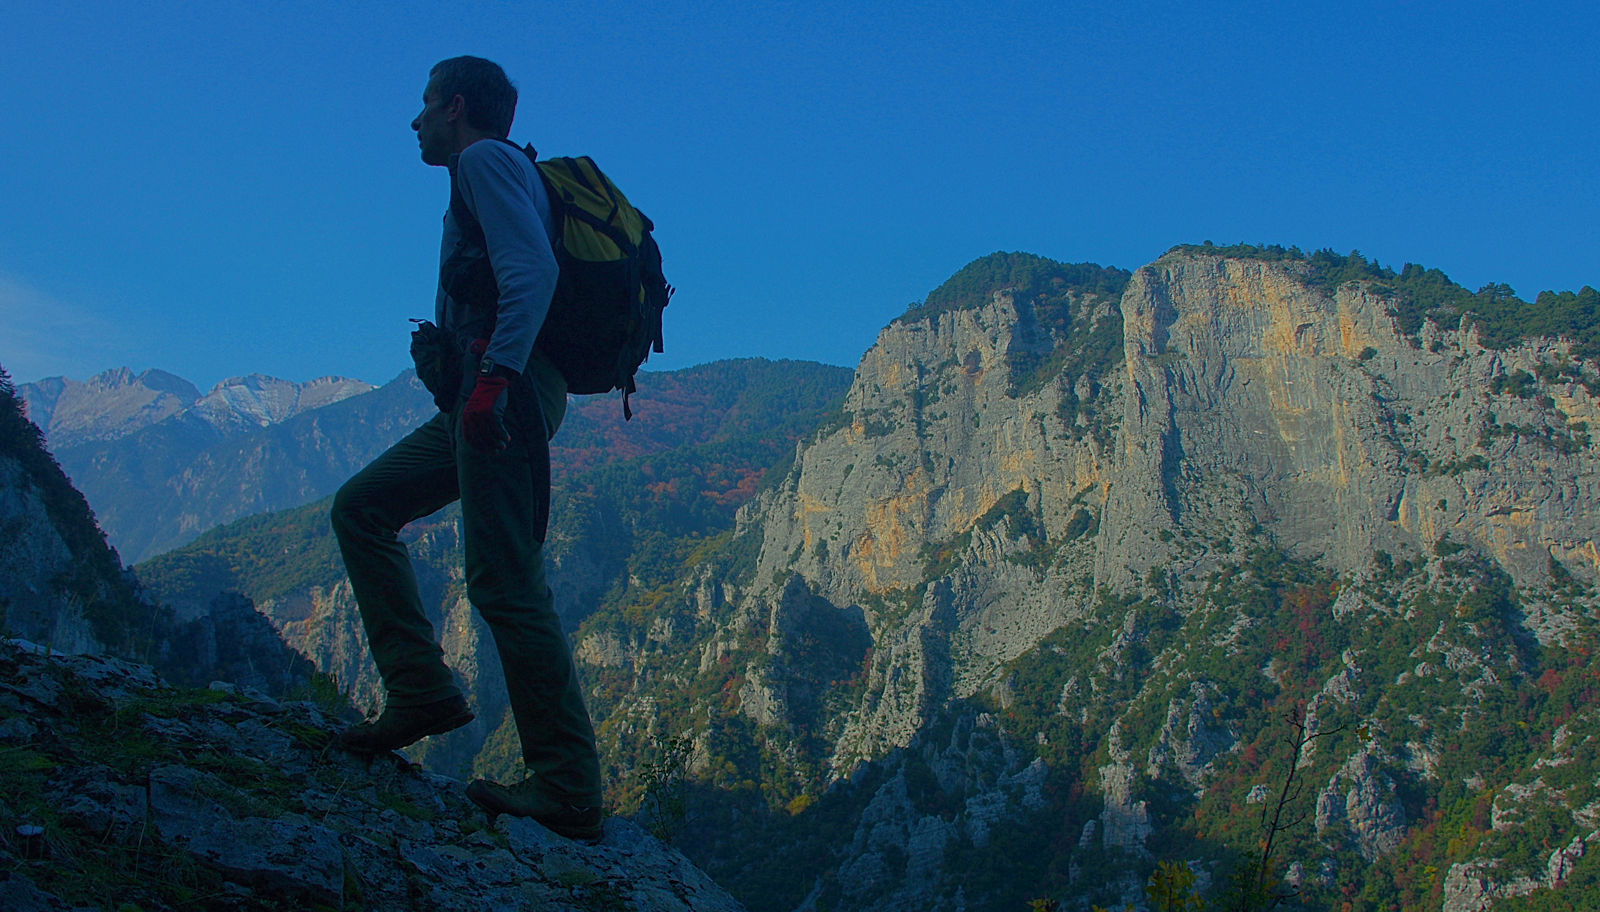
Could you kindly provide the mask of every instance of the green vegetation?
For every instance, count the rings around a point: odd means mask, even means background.
[[[1159,760],[1159,775],[1140,774],[1134,797],[1145,802],[1155,831],[1147,845],[1158,860],[1211,872],[1211,889],[1185,889],[1181,872],[1093,846],[1066,845],[1067,858],[1009,873],[1031,888],[1015,905],[1037,896],[1083,899],[1083,884],[1136,876],[1165,891],[1156,908],[1265,909],[1291,861],[1330,874],[1306,877],[1294,901],[1304,908],[1438,908],[1449,866],[1481,858],[1500,859],[1494,881],[1543,872],[1551,853],[1588,829],[1575,814],[1600,798],[1600,761],[1577,743],[1594,729],[1600,674],[1591,661],[1599,639],[1591,625],[1563,646],[1538,644],[1523,627],[1522,597],[1503,570],[1471,548],[1442,538],[1429,557],[1377,554],[1366,581],[1336,581],[1311,564],[1256,547],[1238,567],[1219,569],[1179,613],[1152,601],[1100,596],[1092,611],[1010,664],[1005,702],[989,704],[1013,744],[1029,744],[1050,766],[1056,792],[1091,790],[1111,755],[1104,740],[1113,720],[1137,770]],[[1310,822],[1316,793],[1330,783],[1342,809],[1352,769],[1362,770],[1403,835],[1398,847],[1369,862],[1340,819],[1319,834]],[[1194,737],[1197,721],[1221,747],[1196,783],[1165,754],[1146,751],[1169,736]],[[1542,891],[1516,901],[1514,909],[1582,906],[1600,881],[1600,865],[1586,865],[1558,892]],[[1554,573],[1546,598],[1589,596],[1569,573]],[[1283,718],[1300,719],[1309,707],[1317,721],[1297,738],[1284,739]],[[1339,593],[1354,586],[1359,609],[1340,618],[1330,610]],[[1271,795],[1286,799],[1280,825],[1263,832],[1262,808],[1278,807]],[[1245,797],[1262,784],[1271,788],[1266,804]],[[1511,803],[1509,785],[1539,785]],[[1268,863],[1263,865],[1263,835],[1273,836]],[[1070,881],[1058,873],[1069,865],[1080,873]],[[1086,899],[1119,908],[1108,897]]]
[[[921,321],[954,310],[984,305],[995,290],[1014,289],[1018,300],[1044,299],[1049,319],[1067,322],[1071,316],[1060,312],[1068,302],[1066,291],[1114,299],[1120,296],[1132,274],[1126,270],[1086,263],[1065,264],[1031,254],[999,252],[974,260],[929,294],[924,302],[913,306],[896,322]]]
[[[1585,360],[1600,359],[1600,291],[1587,286],[1579,291],[1542,291],[1532,303],[1520,299],[1506,284],[1489,284],[1474,293],[1450,280],[1442,271],[1408,263],[1398,273],[1366,259],[1356,250],[1345,256],[1327,249],[1306,253],[1295,247],[1248,245],[1218,246],[1207,243],[1203,245],[1181,245],[1173,250],[1218,256],[1292,262],[1306,264],[1312,285],[1331,291],[1348,281],[1363,282],[1390,299],[1392,310],[1402,332],[1415,337],[1426,319],[1450,330],[1465,316],[1477,327],[1484,346],[1502,350],[1536,337],[1561,337],[1573,341],[1572,357]]]
[[[640,810],[652,835],[665,842],[670,842],[674,834],[682,825],[687,815],[687,766],[694,747],[692,740],[686,737],[670,737],[656,745],[656,756],[643,762],[639,771],[643,794]]]
[[[141,579],[169,603],[192,603],[203,606],[222,590],[240,591],[257,603],[325,585],[343,576],[343,567],[328,523],[329,497],[313,504],[280,512],[258,514],[212,529],[182,548],[152,558],[136,567]]]
[[[897,322],[929,320],[952,311],[982,306],[995,291],[1009,290],[1025,315],[1030,314],[1042,336],[1050,342],[1049,347],[1016,346],[1009,354],[1012,396],[1023,397],[1034,393],[1063,374],[1074,381],[1066,385],[1060,408],[1061,418],[1070,429],[1076,427],[1079,414],[1086,412],[1088,431],[1109,441],[1109,429],[1078,396],[1079,387],[1088,387],[1090,400],[1098,391],[1099,379],[1121,361],[1123,348],[1121,314],[1116,305],[1131,276],[1129,271],[1092,264],[1066,264],[1029,254],[1001,252],[973,261],[928,295],[925,302],[912,306]]]

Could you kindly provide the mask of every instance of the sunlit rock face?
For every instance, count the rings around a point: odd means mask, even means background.
[[[1376,629],[1427,609],[1433,585],[1448,619],[1406,645],[1413,674],[1376,681],[1371,646],[1348,651],[1327,678],[1303,683],[1275,655],[1262,658],[1257,676],[1271,688],[1309,687],[1314,726],[1388,693],[1423,693],[1438,661],[1451,680],[1450,725],[1472,725],[1474,707],[1515,686],[1527,670],[1484,622],[1467,623],[1480,573],[1528,594],[1513,637],[1555,645],[1592,626],[1582,602],[1555,602],[1544,594],[1555,579],[1596,580],[1600,467],[1586,430],[1599,417],[1593,371],[1561,373],[1572,345],[1550,337],[1492,350],[1467,320],[1401,331],[1390,290],[1370,282],[1324,282],[1305,261],[1231,256],[1184,248],[1130,274],[1120,290],[999,286],[961,306],[901,317],[862,358],[840,414],[803,443],[788,474],[740,512],[732,563],[692,569],[662,609],[664,637],[592,628],[578,655],[595,670],[651,669],[608,713],[619,746],[669,730],[657,709],[672,690],[726,671],[725,711],[747,720],[770,755],[813,749],[821,786],[861,782],[855,842],[816,883],[816,895],[843,908],[961,908],[955,870],[939,866],[989,840],[987,820],[1025,817],[1026,742],[1045,734],[1010,730],[970,776],[940,779],[948,805],[908,799],[904,771],[931,765],[952,714],[977,727],[972,703],[1006,709],[1022,686],[1052,686],[1062,713],[1096,726],[1082,734],[1104,753],[1077,786],[1096,794],[1101,810],[1077,829],[1083,848],[1140,858],[1161,826],[1149,789],[1200,803],[1262,733],[1241,728],[1240,696],[1207,684],[1256,631],[1287,628],[1289,649],[1303,630]],[[1440,772],[1439,746],[1398,730],[1338,754],[1315,740],[1306,749],[1320,767],[1305,809],[1329,855],[1298,860],[1305,884],[1332,884],[1343,865],[1393,859],[1415,832],[1418,810],[1401,796]],[[1312,617],[1275,603],[1217,604],[1202,597],[1209,581],[1236,577],[1259,549],[1275,550],[1336,580]],[[1046,682],[1018,680],[1017,661],[1073,651],[1063,632],[1105,643]],[[784,654],[798,618],[820,654],[860,656],[855,676]],[[1162,623],[1215,630],[1204,639],[1158,644]],[[808,686],[831,711],[824,719],[795,707],[793,693]],[[711,733],[696,741],[710,773],[726,750]],[[1097,332],[1116,338],[1108,358],[1080,356]],[[1236,800],[1260,805],[1276,798],[1268,783],[1253,783]],[[1405,583],[1365,584],[1404,558]],[[855,617],[867,635],[863,650],[844,633]],[[1099,901],[1140,899],[1139,881]],[[1113,698],[1127,677],[1150,683]],[[1066,301],[1070,321],[1051,314],[1050,301]]]
[[[1425,326],[1418,339],[1402,335],[1380,294],[1357,282],[1326,290],[1309,281],[1303,265],[1177,252],[1134,272],[1119,300],[1086,294],[1073,297],[1074,333],[1116,320],[1123,338],[1116,368],[1101,375],[1026,376],[1024,356],[1066,345],[1012,289],[996,290],[984,304],[918,320],[911,315],[884,330],[858,367],[841,423],[802,449],[787,480],[743,511],[741,524],[762,541],[748,611],[780,601],[772,580],[794,573],[835,606],[861,606],[874,638],[871,694],[840,741],[840,756],[873,756],[906,741],[945,696],[966,697],[993,682],[1000,666],[1072,617],[1097,588],[1137,589],[1155,568],[1175,574],[1202,571],[1225,558],[1197,541],[1223,541],[1250,530],[1341,574],[1363,574],[1377,551],[1428,550],[1442,538],[1484,549],[1522,585],[1546,582],[1551,560],[1594,572],[1600,466],[1585,446],[1563,452],[1548,441],[1576,433],[1600,406],[1581,382],[1558,384],[1552,405],[1493,392],[1493,378],[1562,358],[1566,344],[1546,339],[1506,351],[1485,349],[1468,328]],[[1495,432],[1506,425],[1539,428],[1548,438]],[[920,631],[939,631],[934,651]]]

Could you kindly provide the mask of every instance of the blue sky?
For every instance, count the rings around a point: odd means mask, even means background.
[[[1505,281],[1523,295],[1600,284],[1600,128],[1600,3],[837,3],[833,2],[554,3],[12,3],[0,11],[0,83],[8,88],[0,139],[0,363],[21,383],[59,374],[80,379],[110,367],[165,368],[202,386],[253,371],[300,381],[333,374],[385,383],[407,366],[408,317],[430,315],[446,174],[421,164],[410,126],[431,63],[465,52],[500,61],[523,93],[513,137],[551,154],[592,154],[655,222],[677,296],[667,314],[667,350],[647,366],[665,370],[732,356],[795,357],[853,366],[880,328],[970,260],[1000,249],[1137,269],[1177,243],[1270,243],[1361,252],[1395,268],[1412,261],[1439,268],[1469,288]]]

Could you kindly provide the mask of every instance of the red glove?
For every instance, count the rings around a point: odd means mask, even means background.
[[[509,441],[509,435],[503,423],[503,418],[510,381],[506,376],[480,375],[472,392],[465,404],[461,420],[463,436],[469,445],[482,452],[492,452],[504,449]]]

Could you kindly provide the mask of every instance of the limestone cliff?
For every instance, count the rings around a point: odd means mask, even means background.
[[[1334,282],[1309,259],[1182,248],[1131,274],[1116,291],[1061,272],[1050,282],[1020,271],[956,306],[916,308],[884,330],[859,365],[841,413],[801,445],[789,474],[744,509],[724,555],[693,568],[647,626],[590,627],[578,654],[601,674],[634,680],[605,704],[610,748],[638,752],[674,729],[696,731],[701,775],[736,788],[715,759],[758,748],[769,803],[822,792],[859,815],[857,841],[794,897],[839,908],[960,908],[972,891],[973,829],[985,813],[1020,822],[1033,813],[1011,781],[1036,757],[1050,759],[1059,787],[1094,793],[1099,808],[1065,807],[1087,865],[1121,854],[1137,860],[1180,813],[1203,813],[1270,749],[1276,700],[1311,699],[1318,798],[1303,811],[1317,823],[1295,876],[1311,888],[1334,890],[1356,865],[1394,858],[1435,814],[1418,795],[1454,794],[1441,777],[1440,736],[1417,735],[1452,718],[1471,732],[1544,669],[1573,660],[1569,647],[1593,635],[1600,462],[1589,437],[1600,371],[1557,337],[1489,347],[1472,318],[1404,325],[1405,289],[1377,278]],[[1008,745],[1032,744],[969,783],[946,782],[949,804],[907,802],[901,774],[861,780],[861,769],[931,762],[930,730],[995,710]],[[662,714],[673,692],[716,694],[708,724]],[[1112,866],[1106,904],[1143,895]],[[1441,680],[1419,678],[1437,657],[1456,655]],[[708,836],[707,857],[734,850]]]
[[[1600,519],[1600,464],[1584,436],[1598,399],[1576,378],[1549,385],[1539,399],[1494,392],[1494,378],[1565,361],[1567,345],[1549,338],[1500,352],[1482,347],[1469,326],[1426,327],[1419,343],[1400,332],[1382,297],[1356,282],[1328,291],[1314,287],[1297,265],[1176,252],[1134,273],[1120,301],[1075,300],[1081,322],[1120,320],[1123,343],[1121,368],[1075,396],[1085,377],[1059,373],[1032,392],[1019,393],[1016,352],[1064,344],[1041,330],[1029,302],[1001,289],[983,306],[891,325],[862,360],[845,405],[846,420],[802,449],[787,480],[740,514],[743,527],[762,541],[756,581],[796,574],[835,606],[861,605],[878,644],[870,696],[836,750],[840,758],[877,756],[885,746],[904,746],[927,707],[992,684],[1004,664],[1083,611],[1095,590],[1141,587],[1154,567],[1176,578],[1206,573],[1225,558],[1217,546],[1259,535],[1342,576],[1367,572],[1376,552],[1426,552],[1442,539],[1484,550],[1521,585],[1544,585],[1553,563],[1593,578]],[[744,597],[748,606],[780,603],[778,584],[759,584]],[[907,632],[946,625],[934,655]],[[950,691],[907,700],[896,687],[924,688],[946,679]],[[909,620],[884,602],[914,596]],[[1087,404],[1063,418],[1067,399]],[[1112,427],[1108,438],[1087,432],[1094,425]]]
[[[1120,480],[1107,503],[1106,524],[1112,535],[1099,557],[1098,576],[1109,581],[1124,567],[1140,574],[1150,563],[1117,546],[1156,516],[1195,531],[1221,506],[1235,525],[1258,523],[1295,553],[1318,559],[1341,574],[1362,572],[1375,551],[1428,547],[1443,537],[1486,550],[1521,584],[1546,582],[1551,558],[1593,575],[1598,517],[1586,509],[1597,496],[1596,461],[1584,435],[1596,414],[1597,397],[1574,375],[1543,385],[1537,397],[1497,392],[1495,380],[1568,362],[1568,345],[1556,339],[1535,340],[1504,351],[1485,349],[1468,320],[1447,328],[1428,324],[1418,340],[1401,334],[1383,296],[1356,282],[1327,291],[1313,287],[1293,265],[1175,253],[1137,272],[1123,300],[1127,383],[1122,412]]]

